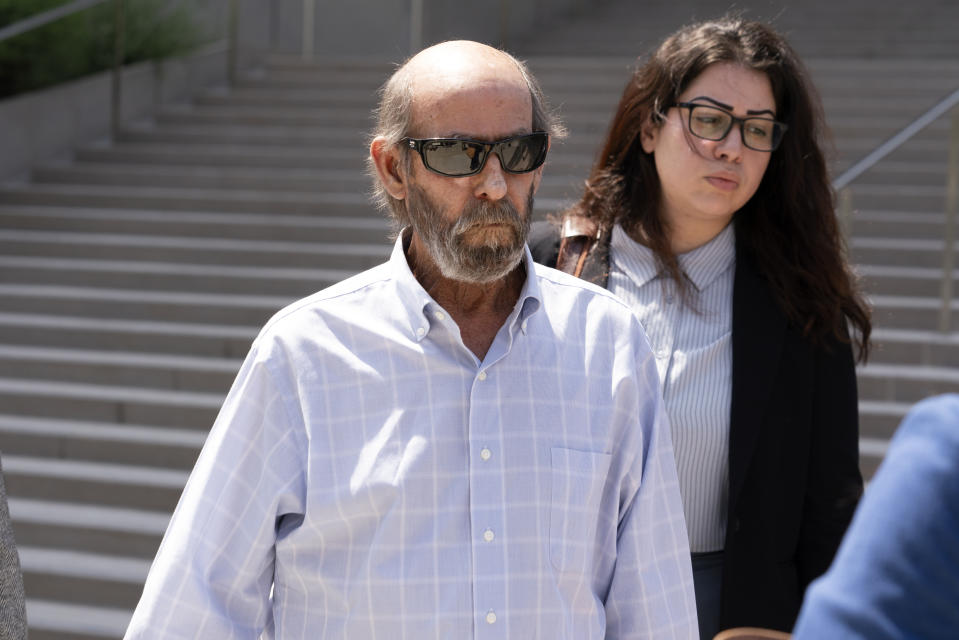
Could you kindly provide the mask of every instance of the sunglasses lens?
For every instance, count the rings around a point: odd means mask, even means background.
[[[544,162],[548,137],[544,134],[537,133],[508,140],[499,144],[496,150],[501,160],[502,166],[506,171],[516,173],[529,172],[539,167]]]
[[[481,169],[485,155],[482,146],[468,141],[450,140],[433,140],[423,146],[422,153],[426,165],[435,171],[452,176],[473,174]]]

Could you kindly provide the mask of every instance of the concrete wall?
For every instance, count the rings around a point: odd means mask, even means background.
[[[111,73],[105,72],[38,91],[32,92],[0,101],[0,138],[3,142],[0,152],[0,178],[17,177],[38,162],[60,155],[81,144],[109,135],[111,123]],[[226,82],[227,57],[225,44],[220,42],[189,55],[158,62],[147,62],[127,67],[122,76],[122,115],[125,120],[147,117],[160,103],[186,99],[201,88]]]

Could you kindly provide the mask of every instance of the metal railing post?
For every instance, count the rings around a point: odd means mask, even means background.
[[[500,40],[499,45],[504,50],[509,48],[510,34],[509,35],[510,25],[510,5],[509,0],[501,0],[500,3],[499,29],[500,33]]]
[[[303,0],[302,33],[302,60],[309,60],[313,58],[314,54],[315,26],[315,0]]]
[[[952,281],[955,262],[956,222],[959,206],[959,108],[953,109],[949,148],[949,158],[947,166],[944,246],[942,264],[941,303],[939,323],[939,329],[943,332],[949,332],[951,328],[951,308],[953,293]]]
[[[841,189],[838,195],[838,215],[841,233],[844,241],[848,247],[851,240],[853,220],[853,199],[851,187]]]
[[[125,47],[125,14],[124,0],[114,0],[115,11],[114,16],[114,59],[111,88],[111,134],[114,140],[118,138],[121,126],[122,116],[122,76]]]
[[[227,40],[228,54],[228,81],[231,86],[235,86],[237,78],[238,54],[238,0],[230,0],[228,10]]]
[[[410,27],[410,56],[416,54],[423,46],[423,0],[411,0]]]

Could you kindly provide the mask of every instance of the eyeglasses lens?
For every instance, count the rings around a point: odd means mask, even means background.
[[[696,136],[710,140],[721,140],[728,134],[734,122],[733,116],[724,110],[704,105],[697,105],[690,108],[689,130]],[[778,122],[765,118],[746,118],[741,121],[743,140],[746,146],[756,150],[771,151],[777,147],[782,136],[783,130]]]

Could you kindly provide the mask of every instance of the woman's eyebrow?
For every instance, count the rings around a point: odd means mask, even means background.
[[[704,100],[712,103],[721,108],[731,112],[734,110],[733,106],[723,103],[708,96],[698,96],[688,101],[693,102],[699,100]],[[747,110],[746,115],[756,115],[767,114],[775,118],[775,114],[772,110],[766,109],[761,110]]]

